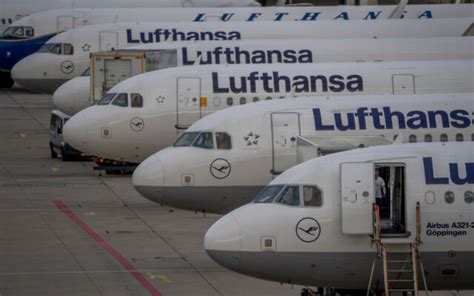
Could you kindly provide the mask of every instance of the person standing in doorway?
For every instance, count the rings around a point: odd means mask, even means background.
[[[385,182],[382,177],[379,176],[379,169],[375,169],[375,191],[376,203],[379,207],[380,208],[381,216],[386,216],[383,214],[387,213],[387,208],[388,204],[386,200],[386,189]]]

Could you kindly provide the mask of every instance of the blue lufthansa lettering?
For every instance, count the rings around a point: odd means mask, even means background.
[[[453,184],[459,185],[470,184],[474,184],[474,163],[464,163],[466,173],[464,178],[462,178],[459,169],[459,163],[449,163],[449,177],[435,177],[434,173],[433,164],[433,159],[430,157],[424,157],[423,162],[425,178],[425,183],[428,185],[444,185],[449,184],[450,179]]]

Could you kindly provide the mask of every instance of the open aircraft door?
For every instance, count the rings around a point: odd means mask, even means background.
[[[177,120],[176,129],[185,129],[189,127],[193,123],[201,118],[201,78],[191,77],[182,77],[177,79]]]
[[[393,94],[415,94],[415,79],[414,75],[410,74],[394,74],[396,75],[392,75],[392,80]]]
[[[69,30],[74,28],[75,26],[75,18],[72,16],[58,16],[57,19],[57,32],[61,32]]]
[[[341,215],[342,223],[342,231],[344,234],[361,235],[368,235],[373,233],[373,203],[376,201],[374,197],[375,193],[374,189],[375,185],[374,168],[373,163],[341,163],[340,168],[341,196],[341,203],[342,211]]]
[[[281,173],[287,169],[297,164],[297,137],[300,136],[300,118],[298,113],[271,113],[272,155],[272,169],[271,173],[275,175]]]
[[[118,48],[118,32],[99,32],[99,51],[110,51]]]

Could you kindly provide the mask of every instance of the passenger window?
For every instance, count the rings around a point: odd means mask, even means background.
[[[232,106],[233,104],[233,98],[232,97],[228,97],[227,100],[227,104],[228,106]]]
[[[318,187],[314,186],[303,186],[303,190],[304,206],[308,206],[319,207],[322,205],[322,193],[320,189]]]
[[[412,143],[416,143],[417,141],[416,135],[411,134],[410,136],[409,134],[409,142]]]
[[[4,24],[5,26],[6,22],[4,18],[3,17],[2,20],[2,24]]]
[[[217,149],[230,149],[232,148],[231,144],[231,140],[230,136],[226,133],[218,132],[216,134],[216,141]]]
[[[254,201],[254,203],[271,203],[280,192],[284,186],[285,185],[269,185],[271,186],[266,186],[257,196]]]
[[[240,100],[240,105],[246,104],[246,98],[245,97],[241,97]]]
[[[459,133],[457,134],[456,135],[456,141],[458,142],[462,142],[463,140],[463,134]]]
[[[254,102],[258,102],[259,100],[259,98],[257,97],[253,97],[252,101]]]
[[[426,134],[424,138],[424,141],[427,142],[432,142],[432,138],[431,134]]]
[[[131,107],[139,108],[143,107],[143,99],[141,95],[137,93],[132,93],[131,96]]]
[[[108,105],[117,94],[115,93],[108,93],[106,94],[105,94],[97,104],[98,105]]]
[[[128,94],[124,93],[119,93],[116,98],[113,100],[112,105],[118,106],[121,107],[128,107]]]
[[[455,198],[455,196],[453,192],[452,191],[449,191],[445,192],[445,199],[446,203],[451,204],[454,202]]]
[[[208,149],[212,149],[214,148],[213,141],[213,137],[212,133],[208,132],[202,132],[194,143],[193,146]]]
[[[445,134],[441,134],[440,137],[440,141],[443,142],[447,142],[448,140],[448,136]]]
[[[12,19],[10,17],[8,20],[9,24],[12,24]]]
[[[176,147],[183,147],[190,146],[194,140],[199,134],[199,132],[186,132],[175,142],[173,146]]]
[[[300,204],[299,190],[299,186],[287,186],[283,191],[279,198],[278,198],[277,202],[293,206],[299,206]]]
[[[466,191],[464,195],[465,202],[469,204],[473,202],[474,202],[474,192],[472,191]]]
[[[73,46],[70,44],[64,44],[63,47],[63,51],[65,55],[73,55]]]

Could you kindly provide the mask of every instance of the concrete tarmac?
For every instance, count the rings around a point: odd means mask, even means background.
[[[160,206],[143,198],[132,188],[130,176],[100,176],[92,170],[92,164],[88,162],[63,162],[59,159],[51,159],[48,142],[50,113],[53,108],[51,96],[35,94],[19,88],[0,90],[0,296],[56,295],[61,296],[132,295],[300,295],[301,287],[286,285],[255,279],[226,270],[212,261],[203,250],[203,238],[206,231],[220,216],[214,215],[204,215]],[[429,295],[436,296],[453,295],[474,296],[473,291],[439,291]]]
[[[92,170],[92,164],[88,162],[63,162],[59,159],[51,159],[48,142],[49,136],[48,131],[50,112],[53,108],[51,96],[34,94],[19,88],[0,90],[0,296],[21,295],[88,295],[260,295],[299,295],[301,288],[255,279],[226,270],[215,263],[208,257],[203,248],[203,238],[206,231],[220,216],[199,214],[160,206],[143,198],[132,188],[130,176],[100,176]]]

